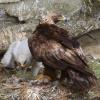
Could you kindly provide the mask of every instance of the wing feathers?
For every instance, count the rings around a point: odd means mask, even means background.
[[[83,62],[78,56],[77,54],[76,56],[76,53],[69,49],[64,49],[59,43],[52,41],[54,42],[50,41],[49,40],[48,44],[42,45],[40,46],[40,50],[37,50],[42,52],[40,53],[39,51],[39,56],[41,56],[40,58],[44,59],[43,60],[43,62],[48,63],[48,65],[49,65],[54,68],[56,69],[57,68],[63,70],[67,68],[70,68],[79,72],[83,73],[88,74],[88,75],[92,73],[88,68],[88,66],[86,66]]]

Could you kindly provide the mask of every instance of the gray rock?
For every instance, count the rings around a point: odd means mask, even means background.
[[[0,50],[4,50],[8,48],[11,43],[18,40],[22,40],[25,39],[25,38],[30,36],[31,34],[29,33],[32,33],[27,31],[28,30],[32,28],[34,29],[35,28],[34,25],[24,24],[26,25],[17,25],[9,26],[6,28],[2,28],[0,31]],[[26,30],[27,32],[25,32]]]
[[[59,12],[66,13],[69,15],[70,13],[75,11],[81,7],[81,2],[82,1],[78,0],[73,1],[75,0],[70,0],[70,3],[69,0],[21,0],[21,1],[14,3],[10,3],[2,4],[1,2],[1,7],[3,7],[10,16],[14,16],[19,17],[17,18],[21,21],[26,20],[32,18],[37,18],[37,14],[39,17],[42,13],[46,13],[48,11],[55,11]]]
[[[6,3],[15,2],[22,1],[20,0],[0,0],[0,3]]]

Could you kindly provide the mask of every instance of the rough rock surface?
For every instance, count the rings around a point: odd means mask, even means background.
[[[0,50],[7,49],[9,45],[10,44],[14,41],[19,40],[21,40],[30,36],[30,32],[31,34],[32,32],[36,26],[36,23],[38,22],[34,21],[34,23],[20,23],[16,17],[12,17],[7,15],[4,9],[1,9],[0,12]]]
[[[18,18],[20,21],[29,19],[37,16],[38,15],[39,17],[39,13],[42,13],[46,11],[44,10],[51,11],[49,10],[53,11],[51,10],[55,11],[59,11],[63,12],[62,11],[66,13],[71,13],[71,12],[76,10],[80,8],[81,7],[81,3],[80,0],[77,0],[73,1],[75,0],[70,0],[70,3],[69,0],[18,0],[21,2],[12,3],[6,4],[8,3],[4,4],[1,3],[0,6],[6,10],[6,11],[9,15],[18,17]],[[12,0],[15,1],[17,0]]]
[[[21,1],[22,0],[0,0],[0,3],[8,3]]]

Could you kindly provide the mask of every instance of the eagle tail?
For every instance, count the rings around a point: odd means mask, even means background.
[[[96,78],[94,74],[90,72],[89,75],[87,74],[77,72],[71,69],[67,70],[68,75],[70,80],[71,86],[74,90],[75,88],[75,92],[76,90],[81,91],[88,90],[93,87],[96,83]],[[91,74],[90,75],[90,73],[91,73]]]

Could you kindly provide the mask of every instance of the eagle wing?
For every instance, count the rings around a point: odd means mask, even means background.
[[[40,58],[42,59],[40,60],[42,60],[44,64],[48,65],[53,68],[58,69],[59,69],[63,70],[67,68],[71,68],[71,69],[84,73],[88,74],[86,73],[90,73],[92,72],[88,69],[88,65],[81,60],[83,59],[80,59],[80,58],[74,51],[69,49],[63,48],[63,46],[55,41],[48,41],[47,43],[40,45],[37,49],[33,48],[35,49],[35,54],[37,54],[37,57]]]
[[[73,83],[73,85],[78,86],[76,87],[83,90],[84,89],[88,89],[93,86],[95,85],[95,80],[96,78],[92,71],[91,71],[86,63],[84,63],[84,60],[83,62],[81,58],[80,60],[80,56],[72,50],[64,48],[58,43],[53,41],[49,41],[48,43],[43,46],[43,45],[40,46],[44,49],[39,48],[41,49],[39,51],[41,52],[38,54],[42,56],[40,57],[42,60],[44,65],[55,69],[59,69],[65,72],[66,73],[66,77],[69,77],[70,81],[71,79]]]
[[[38,31],[39,29],[39,32],[48,37],[60,43],[67,48],[72,49],[74,49],[79,56],[85,61],[86,61],[85,56],[82,50],[78,41],[76,40],[78,39],[76,39],[70,35],[69,36],[69,32],[66,30],[57,26],[58,25],[50,24],[42,24],[38,26],[37,29]]]

